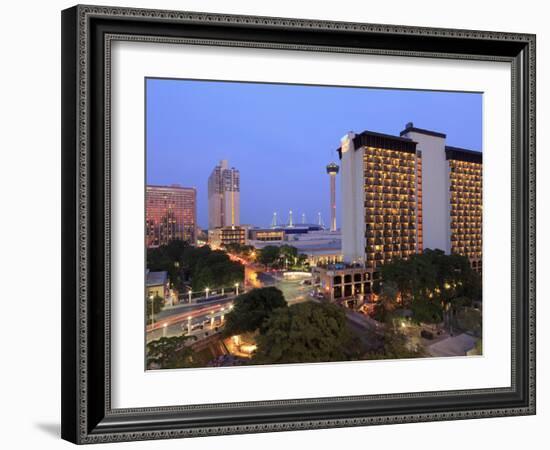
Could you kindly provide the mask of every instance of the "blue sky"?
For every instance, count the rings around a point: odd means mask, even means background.
[[[146,79],[147,184],[178,184],[197,188],[197,209],[199,226],[206,227],[208,221],[207,180],[213,168],[222,158],[241,171],[241,223],[262,226],[269,226],[274,210],[285,222],[291,209],[297,222],[305,212],[308,222],[317,222],[317,213],[321,212],[325,224],[329,224],[329,180],[325,168],[330,161],[339,162],[336,151],[341,137],[349,131],[360,132],[366,130],[398,135],[408,121],[417,127],[447,133],[447,144],[482,151],[482,94],[381,89],[183,80]]]

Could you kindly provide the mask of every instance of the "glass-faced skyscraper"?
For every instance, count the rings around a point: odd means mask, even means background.
[[[229,168],[227,160],[222,160],[213,170],[208,180],[208,200],[209,204],[208,215],[208,225],[209,229],[224,227],[237,226],[240,224],[240,182],[239,171],[233,167]]]

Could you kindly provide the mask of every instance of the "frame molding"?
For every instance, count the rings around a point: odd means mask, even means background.
[[[523,34],[248,16],[227,15],[78,5],[62,12],[62,421],[62,438],[79,444],[90,443],[323,428],[535,414],[535,35]],[[111,409],[110,395],[110,47],[114,40],[178,43],[407,56],[508,61],[512,65],[512,386],[508,388],[449,391],[221,404],[125,409]]]

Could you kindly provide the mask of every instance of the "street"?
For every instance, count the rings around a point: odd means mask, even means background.
[[[147,342],[153,341],[162,337],[169,337],[178,336],[184,333],[188,335],[193,336],[198,340],[214,333],[219,325],[223,323],[225,316],[231,309],[234,296],[230,296],[223,299],[217,299],[213,301],[189,305],[190,304],[179,305],[175,307],[168,308],[155,315],[153,323],[147,326]],[[195,342],[190,340],[190,343]]]

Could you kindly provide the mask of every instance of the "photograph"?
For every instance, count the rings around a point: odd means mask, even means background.
[[[326,9],[318,1],[313,8],[234,10],[224,4],[203,8],[80,5],[64,8],[61,14],[61,112],[61,317],[57,317],[61,354],[51,372],[61,392],[61,438],[76,444],[124,442],[235,435],[263,434],[269,443],[278,432],[339,433],[368,426],[385,443],[387,425],[409,424],[400,445],[425,444],[426,429],[441,429],[434,441],[444,442],[457,425],[474,427],[452,443],[461,449],[499,436],[513,447],[522,446],[495,427],[511,420],[533,431],[541,422],[537,415],[536,292],[536,175],[537,33],[545,31],[543,20],[517,8],[496,16],[483,6],[438,14],[437,4],[391,7],[385,17],[375,12],[388,6]],[[51,211],[51,202],[39,202],[39,206]],[[50,179],[54,171],[41,169]]]
[[[483,356],[482,260],[483,192],[483,92],[434,91],[364,86],[338,86],[163,78],[145,78],[145,188],[144,249],[146,256],[144,301],[134,303],[144,311],[144,362],[146,370],[454,357]]]

